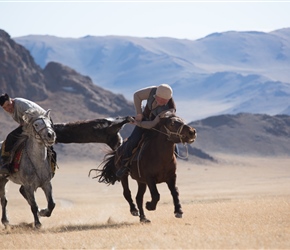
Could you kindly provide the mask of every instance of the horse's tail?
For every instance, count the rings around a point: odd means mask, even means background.
[[[118,180],[116,176],[115,157],[116,153],[114,150],[113,152],[106,154],[106,155],[103,161],[99,166],[98,169],[91,169],[89,173],[90,176],[91,171],[97,171],[99,174],[92,178],[98,178],[98,182],[107,184],[111,184],[114,185],[117,180]]]

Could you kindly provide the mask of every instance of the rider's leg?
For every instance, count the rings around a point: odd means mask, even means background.
[[[1,162],[0,171],[0,175],[9,175],[10,173],[10,163],[9,159],[10,157],[1,156]]]
[[[0,170],[0,175],[9,175],[10,173],[10,153],[6,152],[5,151],[5,140],[2,145],[1,152]]]
[[[22,127],[23,126],[20,126],[18,127],[8,134],[7,139],[6,137],[5,150],[7,152],[11,152],[15,144],[19,138],[22,132],[23,132]]]
[[[141,127],[136,126],[130,136],[124,144],[123,147],[124,147],[123,154],[121,162],[121,168],[116,172],[116,176],[120,178],[130,170],[127,163],[131,156],[132,156],[132,152],[136,147],[141,139],[144,129],[140,128]]]
[[[22,126],[20,126],[14,130],[10,133],[8,135],[5,141],[2,146],[1,155],[0,174],[5,175],[3,174],[7,175],[10,174],[10,165],[11,161],[10,157],[10,153],[13,148],[13,147],[21,134],[23,130],[22,131]]]

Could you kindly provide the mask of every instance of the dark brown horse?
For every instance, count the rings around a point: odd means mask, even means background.
[[[156,184],[166,182],[173,198],[175,216],[180,219],[183,213],[180,205],[178,188],[176,186],[176,169],[177,163],[174,151],[175,143],[193,143],[196,137],[196,129],[185,124],[183,120],[171,113],[162,118],[161,117],[159,124],[153,129],[146,131],[146,138],[135,158],[129,164],[130,173],[131,177],[137,181],[138,185],[138,190],[136,198],[137,208],[133,202],[128,182],[128,174],[121,178],[121,182],[123,187],[123,194],[130,206],[130,211],[132,215],[140,217],[140,222],[151,222],[145,216],[143,208],[143,198],[147,185],[151,194],[151,200],[146,203],[147,210],[155,210],[160,197]],[[101,172],[95,178],[99,178],[98,181],[108,184],[113,184],[117,181],[120,181],[115,174],[120,164],[122,156],[123,146],[120,146],[116,151],[106,155],[105,159],[100,166],[102,169],[91,169]]]
[[[80,121],[68,123],[58,123],[54,124],[54,129],[56,133],[57,137],[56,143],[106,143],[111,149],[116,150],[122,143],[122,138],[119,132],[125,123],[129,123],[132,119],[131,117],[127,116],[125,117],[109,118],[89,120],[85,121]]]

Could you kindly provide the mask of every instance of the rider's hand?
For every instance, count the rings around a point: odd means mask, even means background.
[[[143,117],[143,115],[141,114],[137,114],[135,118],[135,121],[139,122],[142,121]]]

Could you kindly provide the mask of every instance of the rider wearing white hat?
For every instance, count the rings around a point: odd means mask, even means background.
[[[133,122],[136,126],[128,139],[124,144],[124,146],[126,149],[123,156],[123,160],[121,164],[121,168],[117,171],[116,176],[120,178],[128,171],[128,167],[124,165],[126,165],[126,161],[131,155],[133,150],[138,144],[142,136],[144,129],[148,129],[152,128],[157,125],[160,119],[160,115],[166,111],[170,110],[176,112],[176,106],[174,101],[172,97],[173,93],[172,88],[167,84],[162,84],[158,86],[153,86],[141,89],[134,93],[134,103],[136,112],[135,121]],[[147,102],[144,111],[142,111],[142,101],[147,99]]]

